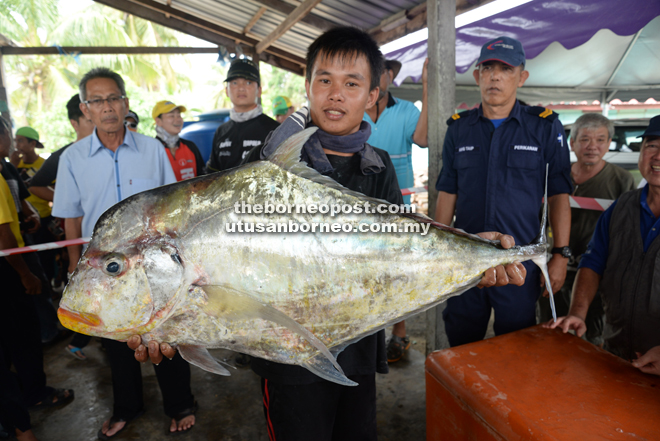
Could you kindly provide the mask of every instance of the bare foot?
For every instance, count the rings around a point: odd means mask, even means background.
[[[106,420],[103,424],[102,429],[102,433],[106,436],[111,437],[121,430],[126,424],[126,422],[124,421],[119,421],[115,422],[110,428],[110,420]]]
[[[189,415],[178,421],[178,425],[176,420],[172,419],[170,427],[170,432],[183,431],[190,429],[195,423],[195,415]]]
[[[15,432],[16,434],[16,439],[19,441],[38,441],[38,440],[34,434],[31,429],[26,430],[28,431],[22,432],[18,429],[17,428]]]

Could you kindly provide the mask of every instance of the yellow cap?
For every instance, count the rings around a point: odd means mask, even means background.
[[[163,100],[156,103],[152,111],[152,116],[154,120],[159,116],[163,114],[168,113],[178,108],[182,113],[187,111],[185,106],[180,105],[178,106],[172,102],[167,100]]]

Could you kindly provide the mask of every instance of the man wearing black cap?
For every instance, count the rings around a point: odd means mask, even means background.
[[[586,332],[585,318],[590,305],[596,294],[600,293],[606,316],[604,334],[604,348],[622,358],[633,361],[633,365],[644,372],[660,375],[660,284],[657,280],[660,266],[660,166],[660,116],[653,117],[643,136],[638,165],[640,172],[647,182],[644,187],[623,194],[600,217],[587,250],[579,264],[569,314],[554,323],[550,322],[545,325],[552,328],[559,327],[565,332],[573,329],[579,337]]]
[[[212,151],[207,166],[209,173],[224,170],[238,166],[252,148],[263,144],[269,133],[279,125],[276,121],[264,114],[258,100],[261,96],[260,77],[258,66],[254,61],[243,57],[232,62],[227,75],[226,84],[226,92],[232,103],[233,107],[230,112],[230,121],[219,126],[214,136]]]
[[[478,108],[453,115],[447,122],[448,128],[443,147],[443,167],[436,183],[438,194],[435,220],[450,225],[455,214],[455,226],[472,233],[483,231],[500,231],[514,236],[516,244],[526,244],[533,241],[539,230],[539,218],[545,186],[546,164],[549,164],[548,187],[549,216],[554,240],[553,254],[548,264],[551,285],[554,292],[559,291],[565,279],[569,257],[570,211],[568,194],[572,191],[569,152],[562,125],[551,109],[521,105],[516,98],[517,88],[522,87],[529,75],[524,69],[525,53],[520,42],[509,37],[500,37],[483,44],[474,77],[480,89],[482,102]],[[523,287],[511,286],[470,290],[464,294],[448,300],[443,316],[449,343],[453,346],[481,340],[485,335],[492,309],[495,313],[494,331],[497,336],[536,324],[535,305],[541,291],[540,269],[526,263],[527,273],[526,283]]]

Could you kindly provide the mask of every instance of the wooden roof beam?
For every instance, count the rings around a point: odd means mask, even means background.
[[[247,46],[254,46],[258,43],[257,39],[248,37],[192,15],[150,0],[93,0],[97,2],[150,21],[225,47],[231,52],[237,52],[237,40]],[[271,56],[269,60],[279,60],[282,67],[302,76],[305,64],[305,59],[277,48],[271,47],[266,50]],[[166,13],[170,15],[169,19],[165,17]],[[293,67],[294,64],[297,68],[289,68],[284,66]]]
[[[308,14],[299,21],[322,31],[326,31],[338,26],[338,24],[332,22],[312,14]],[[282,13],[288,16],[295,10],[295,7],[281,0],[249,0],[255,3],[260,4],[267,7],[272,10]]]
[[[402,11],[385,19],[378,25],[368,31],[380,46],[402,37],[410,33],[423,29],[427,27],[427,4],[423,3],[411,9]],[[489,3],[495,0],[456,0],[456,14],[457,16],[468,11]]]
[[[100,47],[96,46],[76,47],[71,46],[59,47],[26,47],[0,46],[0,54],[5,55],[50,55],[67,54],[76,55],[80,54],[84,55],[115,54],[183,54],[218,53],[219,48],[197,47]]]
[[[303,18],[317,5],[322,1],[320,0],[306,0],[297,7],[294,10],[290,15],[267,36],[260,41],[256,46],[257,53],[262,53],[298,22]]]
[[[264,6],[262,6],[259,10],[251,19],[248,23],[243,30],[243,34],[246,35],[249,33],[252,28],[268,9]]]

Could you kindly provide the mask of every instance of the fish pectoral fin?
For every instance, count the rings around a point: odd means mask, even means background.
[[[288,329],[292,332],[301,336],[321,353],[337,370],[341,372],[341,368],[324,343],[319,340],[314,334],[287,315],[273,307],[263,303],[246,293],[224,286],[210,285],[201,287],[206,293],[208,297],[208,303],[203,310],[210,315],[229,317],[236,319],[252,319],[257,318],[273,322]]]
[[[179,345],[178,348],[182,358],[188,362],[206,371],[220,375],[226,376],[230,376],[230,372],[218,363],[216,359],[211,356],[207,349],[201,346],[187,345]]]
[[[326,380],[345,386],[357,386],[357,383],[347,378],[340,367],[336,366],[336,363],[331,363],[323,354],[320,354],[305,361],[302,365],[304,367],[316,375]]]

